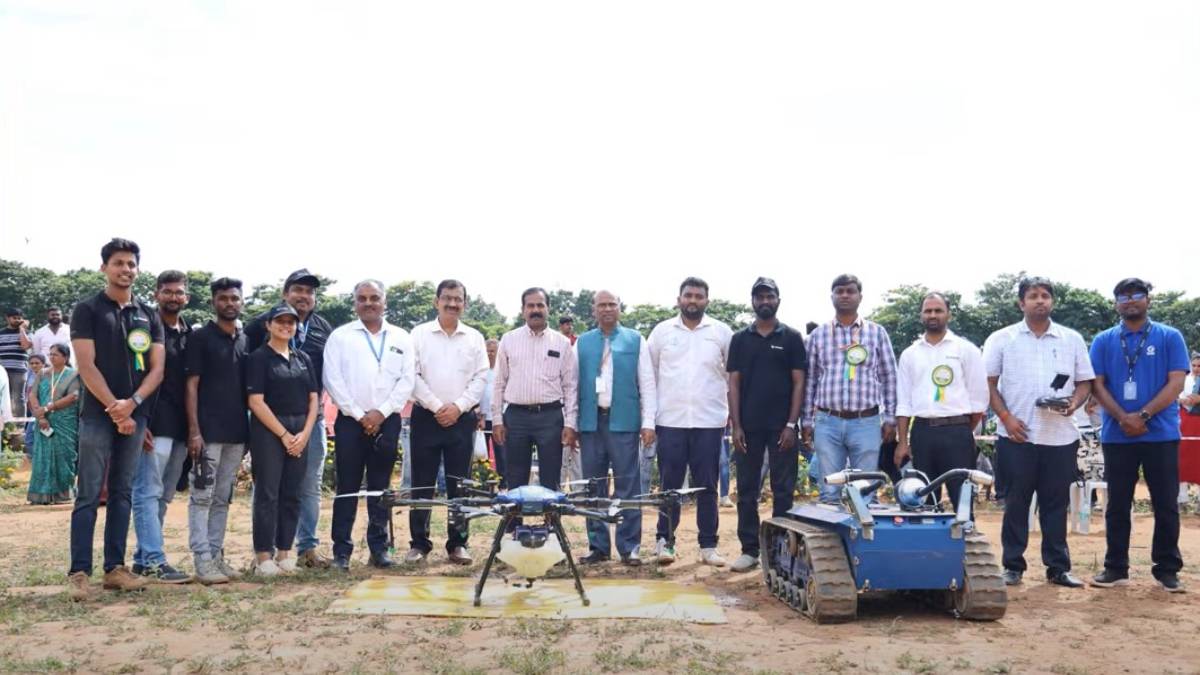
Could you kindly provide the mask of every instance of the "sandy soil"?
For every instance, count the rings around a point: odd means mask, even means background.
[[[123,596],[101,590],[96,575],[93,601],[70,603],[61,585],[68,560],[69,506],[37,507],[25,505],[18,492],[0,500],[0,672],[162,672],[181,673],[290,671],[331,673],[402,672],[464,673],[477,672],[919,672],[1050,673],[1200,672],[1194,639],[1200,624],[1200,516],[1184,515],[1181,544],[1193,593],[1167,596],[1149,575],[1149,541],[1153,517],[1139,513],[1135,520],[1132,585],[1122,590],[1062,589],[1043,583],[1036,533],[1031,538],[1027,581],[1010,592],[1007,617],[996,623],[967,623],[905,598],[869,599],[860,604],[860,619],[854,624],[825,627],[811,623],[765,593],[759,572],[736,574],[698,564],[693,511],[686,511],[680,530],[679,562],[660,571],[651,566],[633,570],[614,564],[588,571],[589,575],[640,575],[705,586],[727,609],[728,625],[704,626],[633,620],[571,621],[512,621],[328,615],[322,612],[341,592],[373,572],[361,564],[348,577],[331,572],[311,572],[266,584],[242,582],[220,587],[158,586],[145,593]],[[248,494],[240,493],[233,508],[227,548],[233,561],[250,562]],[[178,500],[167,514],[166,539],[169,560],[190,570],[186,541],[186,506]],[[1070,539],[1077,574],[1094,574],[1104,552],[1103,532]],[[731,560],[737,553],[734,510],[721,509],[721,551]],[[473,574],[445,563],[444,552],[436,551],[427,570],[397,570],[396,574]],[[999,541],[1000,513],[984,509],[980,528],[994,542]],[[582,527],[571,525],[577,553],[586,552]],[[399,541],[407,541],[405,518],[397,519]],[[320,525],[327,545],[328,501]],[[476,557],[485,542],[475,527]],[[359,540],[366,512],[359,512]]]

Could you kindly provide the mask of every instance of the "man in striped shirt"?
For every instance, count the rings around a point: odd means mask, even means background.
[[[857,315],[862,296],[862,284],[855,275],[844,274],[833,280],[831,298],[837,315],[831,323],[819,327],[810,335],[808,347],[809,377],[804,401],[803,426],[803,441],[814,448],[820,474],[825,476],[848,467],[863,470],[876,470],[881,441],[890,442],[896,438],[895,414],[897,399],[897,372],[894,352],[886,329]],[[839,487],[822,485],[820,489],[820,500],[830,504],[838,501]]]
[[[527,485],[530,478],[533,448],[537,446],[539,483],[550,490],[558,490],[564,448],[571,452],[577,442],[578,371],[570,340],[560,333],[547,329],[548,295],[544,289],[535,287],[522,293],[522,314],[526,324],[507,333],[501,339],[496,363],[492,404],[494,441],[505,447],[507,470],[506,483],[511,488]]]

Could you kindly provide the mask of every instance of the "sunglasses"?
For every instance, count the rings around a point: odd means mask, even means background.
[[[1136,292],[1138,293],[1126,294],[1119,294],[1115,296],[1116,302],[1123,304],[1132,301],[1140,301],[1147,298],[1147,293],[1143,292]]]

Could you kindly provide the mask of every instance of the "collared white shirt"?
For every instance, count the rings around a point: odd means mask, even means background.
[[[654,367],[650,354],[647,340],[639,336],[639,354],[637,374],[642,429],[654,430],[657,409],[657,396]],[[613,372],[611,342],[608,337],[603,337],[603,345],[602,364],[599,375],[604,383],[603,391],[597,391],[597,405],[602,408],[611,408],[613,385]],[[578,342],[574,351],[578,363]],[[581,372],[580,377],[588,376]]]
[[[492,402],[495,377],[495,368],[490,368],[487,373],[487,378],[485,387],[479,403],[481,413],[484,415],[484,420],[490,422],[494,420],[491,400]]]
[[[1077,382],[1094,381],[1095,376],[1086,346],[1080,334],[1073,330],[1051,322],[1049,329],[1040,337],[1035,336],[1024,320],[994,332],[984,343],[984,359],[987,377],[999,377],[998,388],[1008,410],[1028,427],[1027,439],[1029,443],[1041,445],[1067,445],[1080,439],[1072,419],[1051,410],[1036,407],[1036,399],[1046,396],[1072,396]],[[1056,391],[1049,386],[1058,374],[1068,375],[1068,380],[1062,389]],[[1004,424],[999,424],[997,434],[1007,436]]]
[[[650,355],[656,374],[657,404],[656,425],[679,428],[725,428],[728,418],[728,377],[725,369],[733,332],[726,324],[705,315],[695,329],[689,329],[678,316],[659,323],[653,330],[647,342]]]
[[[330,335],[324,349],[324,385],[333,402],[343,414],[359,420],[370,410],[377,410],[385,417],[404,408],[413,391],[415,375],[413,344],[408,332],[384,321],[379,333],[372,335],[359,319],[335,329]]]
[[[415,350],[416,377],[413,395],[414,400],[427,410],[436,412],[447,402],[455,404],[463,414],[479,404],[486,386],[489,365],[484,338],[481,333],[460,321],[453,333],[447,334],[436,319],[414,327],[411,336]]]
[[[989,405],[989,391],[986,372],[981,352],[973,343],[948,330],[938,344],[930,344],[923,335],[901,353],[898,368],[897,403],[896,416],[935,418],[983,413]],[[950,383],[942,388],[940,394],[932,378],[934,369],[944,365],[950,368],[954,376]]]
[[[35,331],[31,337],[32,347],[32,354],[48,357],[50,347],[55,344],[61,344],[71,347],[70,328],[66,322],[60,324],[58,332],[53,332],[48,324],[41,327]],[[74,353],[72,349],[70,362],[74,364]]]

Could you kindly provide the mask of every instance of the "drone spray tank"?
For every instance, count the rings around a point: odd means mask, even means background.
[[[501,542],[501,547],[496,557],[511,567],[517,575],[530,580],[545,577],[547,572],[555,565],[564,559],[565,555],[555,532],[548,532],[543,528],[518,527],[514,537],[506,538]]]

